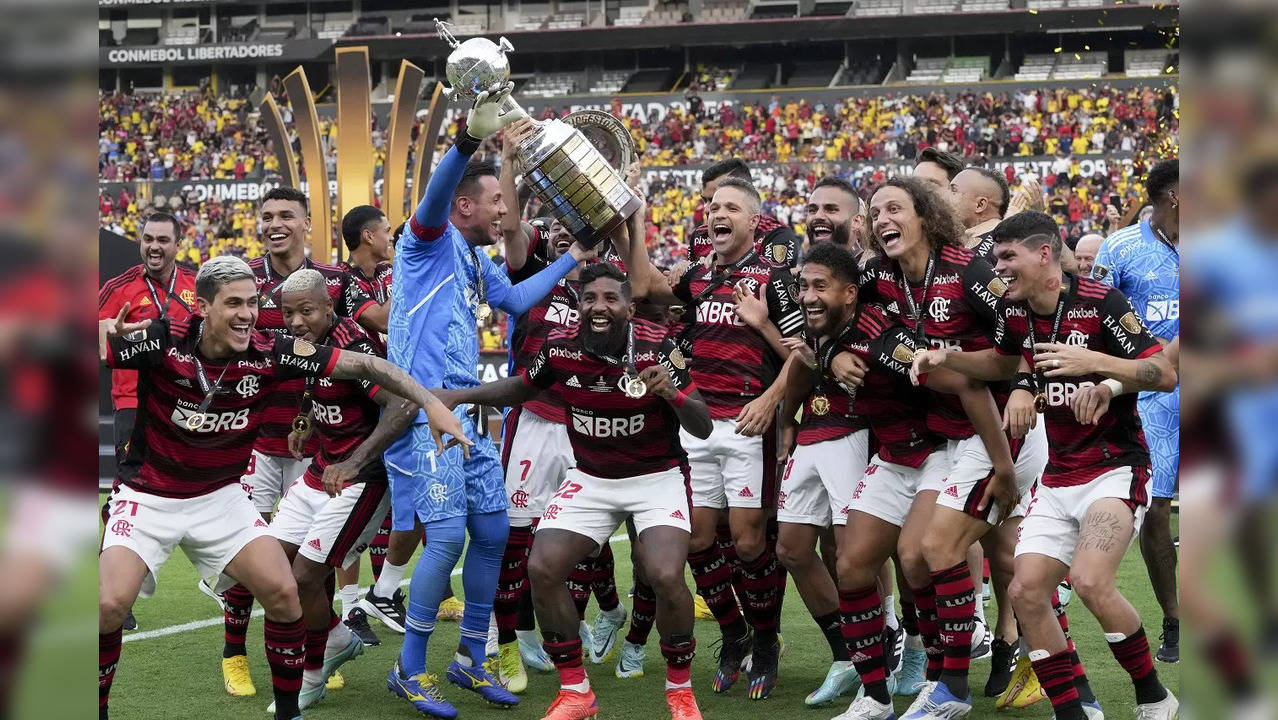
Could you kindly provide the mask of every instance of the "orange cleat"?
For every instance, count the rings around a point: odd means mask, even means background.
[[[671,715],[671,720],[703,720],[691,688],[677,688],[666,691],[666,699]]]
[[[581,693],[561,688],[558,695],[549,708],[542,720],[584,720],[598,715],[598,706],[596,697],[592,690]]]

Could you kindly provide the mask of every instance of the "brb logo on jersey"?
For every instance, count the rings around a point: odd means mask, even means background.
[[[572,416],[572,425],[574,431],[592,438],[603,439],[617,437],[628,437],[638,435],[644,428],[644,416],[639,414],[628,417],[596,417],[573,411]]]
[[[313,407],[316,420],[326,425],[333,426],[339,425],[343,422],[342,407],[335,405],[326,405],[315,403]]]
[[[697,323],[728,325],[744,327],[743,323],[736,313],[734,302],[709,301],[698,304],[696,312],[696,319]]]
[[[575,309],[563,303],[556,302],[548,306],[545,317],[546,321],[562,325],[569,326],[578,323],[579,319],[579,312]]]
[[[1064,382],[1048,382],[1046,388],[1046,394],[1049,406],[1054,407],[1068,407],[1073,396],[1081,390],[1094,386],[1095,382],[1085,381],[1080,383]]]

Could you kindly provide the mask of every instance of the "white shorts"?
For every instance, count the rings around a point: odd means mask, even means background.
[[[291,457],[279,457],[264,454],[255,449],[252,453],[247,469],[240,481],[259,513],[268,514],[273,512],[284,491],[293,481],[303,476],[311,461],[310,459],[298,460]]]
[[[772,498],[766,498],[765,477],[765,462],[775,462],[764,456],[764,442],[762,437],[749,437],[735,433],[736,422],[732,419],[714,419],[712,423],[712,434],[704,440],[695,437],[685,430],[680,429],[680,441],[687,455],[691,471],[692,507],[706,507],[722,509],[726,507],[759,508],[771,505]]]
[[[992,461],[982,440],[976,435],[962,440],[949,440],[948,447],[951,459],[951,467],[937,498],[937,505],[955,510],[983,520],[997,517],[997,503],[991,503],[983,514],[976,509],[992,475]],[[1041,416],[1035,426],[1020,443],[1019,451],[1013,455],[1017,482],[1021,497],[1020,501],[1008,517],[1023,517],[1028,507],[1030,491],[1041,476],[1048,460],[1048,445],[1044,421]]]
[[[77,563],[90,555],[97,525],[88,521],[89,516],[97,515],[96,496],[76,491],[65,491],[56,487],[49,487],[25,480],[12,482],[13,492],[7,520],[9,526],[6,532],[5,548],[24,557],[45,559],[59,575],[72,570]]]
[[[323,490],[310,487],[303,479],[298,479],[289,487],[270,524],[269,533],[283,542],[297,546],[302,556],[317,563],[344,568],[350,565],[368,546],[383,521],[390,506],[390,496],[386,483],[358,483],[344,488],[339,496],[331,497]]]
[[[529,525],[533,519],[541,516],[549,499],[562,484],[567,470],[576,464],[565,425],[547,420],[521,408],[504,448],[505,486],[509,502],[508,515],[514,525]]]
[[[807,445],[797,446],[786,466],[781,485],[777,508],[777,520],[781,522],[816,525],[822,527],[833,525],[846,525],[853,486],[864,474],[868,461],[869,429],[863,429],[843,437]]]
[[[900,527],[907,516],[917,493],[922,488],[938,484],[950,470],[949,454],[945,446],[940,446],[930,454],[918,469],[883,461],[877,453],[871,460],[853,491],[849,502],[850,510],[863,512]]]
[[[112,492],[102,546],[104,550],[116,546],[128,548],[142,559],[149,571],[141,589],[141,597],[149,597],[155,592],[157,572],[179,545],[202,579],[209,580],[219,592],[229,588],[235,581],[222,575],[225,568],[249,542],[269,534],[267,525],[242,489],[235,485],[229,485],[207,494],[191,498],[165,498],[122,485]]]
[[[590,538],[601,546],[628,517],[632,517],[636,534],[655,526],[671,526],[690,533],[690,509],[686,477],[680,468],[626,478],[597,478],[575,468],[568,470],[563,484],[551,499],[539,523],[538,530],[555,529],[567,530]]]
[[[1124,500],[1133,511],[1134,531],[1128,543],[1139,534],[1146,508],[1133,500],[1133,483],[1138,477],[1131,467],[1119,467],[1108,471],[1084,485],[1054,488],[1044,486],[1040,483],[1035,487],[1027,515],[1020,525],[1015,555],[1034,553],[1054,558],[1068,566],[1072,564],[1082,521],[1090,507],[1099,500],[1110,498]],[[1141,472],[1147,487],[1143,497],[1148,497],[1149,472]]]

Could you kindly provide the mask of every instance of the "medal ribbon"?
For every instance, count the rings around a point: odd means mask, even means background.
[[[834,356],[843,345],[844,337],[850,333],[859,314],[859,311],[848,319],[840,329],[832,335],[830,340],[818,348],[817,353],[816,386],[820,392],[824,393],[825,387],[825,374],[829,371]],[[857,387],[849,388],[841,382],[837,384],[849,395],[850,399],[855,399]]]
[[[229,361],[225,366],[215,383],[211,384],[204,366],[199,356],[199,345],[204,333],[205,325],[202,323],[198,332],[192,358],[196,368],[197,381],[204,396],[196,413],[201,416],[207,413],[225,375],[231,364]]]
[[[474,246],[466,243],[473,262],[476,274],[478,305],[483,306],[487,304],[486,299],[486,286],[482,271],[481,263]]]
[[[713,268],[709,269],[711,276],[709,283],[694,299],[693,304],[698,303],[704,300],[730,279],[733,274],[757,259],[757,254],[752,248],[739,260],[725,268],[723,272],[717,275],[713,272]]]
[[[914,321],[914,329],[917,343],[920,348],[925,348],[929,345],[926,338],[922,308],[927,300],[927,295],[934,276],[935,266],[935,252],[929,254],[923,285],[923,292],[921,301],[916,303],[913,297],[911,286],[903,268],[901,268],[901,285],[910,319]]]
[[[608,364],[622,368],[625,375],[629,378],[638,379],[638,372],[633,363],[632,359],[634,356],[634,335],[633,322],[628,325],[628,335],[626,353],[623,358],[619,358],[609,355],[586,350],[587,353]]]
[[[1062,288],[1053,320],[1051,335],[1048,339],[1047,343],[1054,343],[1059,333],[1068,299],[1072,292],[1073,277],[1067,282],[1062,284]],[[1037,393],[1041,394],[1045,392],[1046,379],[1037,363],[1033,369],[1034,382]],[[1032,353],[1036,342],[1033,314],[1031,310],[1027,317],[1028,337]]]
[[[162,304],[159,299],[156,288],[149,276],[144,274],[144,279],[150,294],[161,320],[168,319],[168,306],[171,301],[176,300],[183,309],[190,313],[192,312],[191,308],[184,302],[174,294],[178,272],[176,264],[166,291],[165,302]]]

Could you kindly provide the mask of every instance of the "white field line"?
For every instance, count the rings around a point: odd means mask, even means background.
[[[123,638],[123,642],[134,642],[188,632],[223,624],[223,616],[218,616],[212,618],[187,622],[146,631],[126,633]],[[629,542],[629,537],[625,534],[619,534],[610,538],[610,542]],[[251,617],[260,617],[264,616],[264,610],[259,607],[252,611]],[[459,566],[452,571],[451,576],[455,577],[461,575],[463,568]],[[400,586],[407,586],[411,580],[411,575],[400,582]],[[369,587],[360,587],[361,598],[367,591]]]

